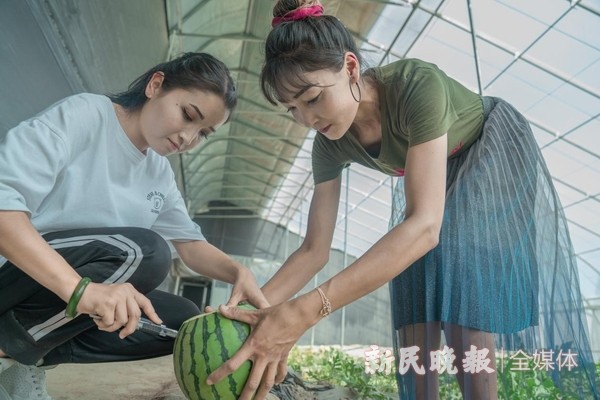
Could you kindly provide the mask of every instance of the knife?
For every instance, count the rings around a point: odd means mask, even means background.
[[[140,318],[136,330],[141,331],[148,333],[155,334],[162,337],[177,338],[178,331],[167,327],[163,324],[157,324],[145,318]],[[100,315],[90,314],[93,319],[101,319]]]
[[[167,327],[163,324],[156,324],[149,320],[145,318],[140,318],[137,326],[137,330],[149,333],[153,333],[157,334],[162,337],[166,337],[175,338],[177,337],[178,331]]]

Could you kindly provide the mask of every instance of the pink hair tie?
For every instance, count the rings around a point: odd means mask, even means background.
[[[324,9],[322,5],[318,4],[315,5],[296,9],[281,17],[274,17],[272,21],[272,28],[284,22],[306,19],[306,18],[319,16],[323,15]]]

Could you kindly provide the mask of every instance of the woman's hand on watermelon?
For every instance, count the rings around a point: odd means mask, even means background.
[[[210,384],[218,382],[236,370],[247,360],[252,361],[252,368],[244,389],[241,394],[239,400],[264,399],[273,386],[283,381],[287,372],[287,360],[289,352],[305,331],[317,322],[320,318],[318,313],[320,302],[319,296],[310,292],[305,295],[281,304],[265,309],[249,311],[240,309],[236,307],[220,306],[219,312],[226,317],[247,323],[251,328],[251,332],[246,341],[236,354],[210,375],[207,382]]]
[[[250,270],[243,268],[239,273],[236,280],[233,285],[232,293],[229,300],[226,305],[232,307],[236,306],[243,301],[249,303],[257,308],[265,308],[270,306],[270,305],[265,296],[264,296],[257,283],[254,276]]]
[[[229,283],[233,285],[232,295],[226,305],[234,306],[243,301],[247,301],[257,308],[269,307],[269,303],[258,286],[252,271],[216,247],[205,241],[199,240],[194,241],[180,242],[174,241],[172,242],[182,262],[188,267],[197,273],[218,280]]]

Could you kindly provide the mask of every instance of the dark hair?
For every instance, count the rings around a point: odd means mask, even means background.
[[[167,91],[178,88],[187,89],[198,89],[213,93],[222,97],[227,109],[231,111],[235,108],[237,101],[236,89],[229,71],[225,64],[213,56],[205,53],[198,53],[188,52],[174,59],[157,65],[146,72],[131,83],[126,91],[113,95],[109,95],[109,98],[129,111],[139,110],[147,100],[145,89],[153,74],[160,71],[164,73],[164,79],[161,87]]]
[[[284,87],[284,82],[300,89],[310,83],[303,79],[302,75],[307,72],[312,72],[325,69],[339,71],[344,66],[344,53],[349,52],[354,53],[362,65],[362,59],[352,35],[338,18],[328,15],[320,15],[293,21],[282,22],[275,26],[268,35],[265,45],[265,60],[260,77],[261,87],[263,94],[268,101],[274,105],[280,100],[284,99],[287,91]],[[273,9],[273,17],[282,17],[288,15],[295,10],[313,4],[318,4],[318,1],[302,0],[279,0]]]

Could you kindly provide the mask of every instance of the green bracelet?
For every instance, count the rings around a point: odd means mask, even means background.
[[[74,318],[77,314],[76,308],[82,296],[84,291],[87,286],[91,281],[91,279],[87,277],[83,277],[80,281],[76,287],[68,302],[65,312],[65,316],[68,318]]]

